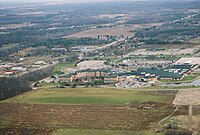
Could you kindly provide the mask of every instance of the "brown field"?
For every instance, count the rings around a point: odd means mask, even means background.
[[[177,106],[182,105],[187,105],[185,106],[190,105],[198,105],[199,107],[200,103],[200,91],[198,90],[186,90],[182,91],[179,91],[176,96],[173,102],[174,105],[179,105]]]
[[[26,27],[30,27],[36,25],[34,24],[12,24],[8,25],[0,26],[0,30],[11,29],[19,28]]]
[[[141,106],[135,109],[131,109],[127,106],[106,106],[84,105],[52,105],[26,104],[4,103],[0,103],[0,134],[13,135],[39,135],[50,134],[54,131],[58,129],[79,129],[112,130],[123,130],[128,131],[132,130],[137,131],[151,129],[151,127],[155,127],[156,123],[164,117],[165,117],[171,113],[172,109],[171,105],[166,105],[158,106],[156,110],[151,110],[140,107],[145,105],[147,103],[137,106]],[[165,108],[163,112],[163,107]]]
[[[167,49],[164,51],[148,51],[145,49],[140,49],[134,52],[132,52],[128,54],[127,55],[127,56],[132,55],[163,55],[161,54],[168,55],[187,55],[192,54],[198,49],[194,47],[192,48],[184,48],[182,49],[178,48],[180,49],[173,48],[175,49],[169,48],[171,49]]]
[[[108,66],[104,64],[106,61],[100,60],[93,60],[91,61],[83,61],[77,64],[77,67],[80,69],[101,69],[108,68]]]
[[[122,35],[127,36],[131,36],[134,34],[128,31],[133,30],[135,30],[140,27],[135,26],[137,27],[133,26],[129,27],[120,26],[116,26],[118,27],[108,28],[100,28],[88,30],[80,32],[67,36],[68,37],[72,38],[73,37],[77,38],[84,37],[92,37],[94,38],[99,36],[100,35],[107,35],[118,36]]]

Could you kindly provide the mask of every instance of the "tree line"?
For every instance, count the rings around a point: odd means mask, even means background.
[[[34,82],[45,78],[51,75],[53,67],[49,67],[44,69],[43,69],[32,72],[29,73],[19,77],[15,77],[5,78],[7,77],[0,78],[0,100],[2,100],[13,97],[22,93],[32,90],[31,86],[29,85]]]

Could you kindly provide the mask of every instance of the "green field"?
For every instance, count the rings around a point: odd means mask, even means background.
[[[61,129],[54,131],[53,135],[155,135],[155,133],[150,131],[120,131],[104,130],[88,130],[72,129]],[[158,132],[156,135],[164,135],[161,133],[159,134]]]
[[[168,96],[170,95],[159,95],[159,96],[150,92],[131,90],[123,90],[111,88],[43,88],[36,90],[25,93],[10,99],[3,101],[6,102],[29,103],[41,103],[62,104],[72,104],[101,105],[121,105],[130,103],[137,103],[147,101],[168,101],[172,98]]]

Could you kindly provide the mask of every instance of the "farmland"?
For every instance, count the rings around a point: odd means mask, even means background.
[[[69,36],[66,37],[74,37],[78,38],[83,37],[94,37],[92,38],[98,37],[99,33],[101,33],[101,35],[108,35],[117,36],[122,35],[127,36],[131,36],[134,34],[129,31],[135,30],[138,28],[136,27],[130,26],[132,27],[117,26],[118,27],[104,28],[100,28],[87,30],[73,34]]]
[[[61,130],[57,130],[52,134],[55,135],[64,135],[68,134],[73,135],[86,135],[90,134],[95,135],[103,135],[101,134],[106,135],[153,135],[154,133],[150,131],[120,131],[104,130],[85,130],[69,129],[59,129]],[[162,135],[162,133],[159,134],[159,133],[156,135]]]

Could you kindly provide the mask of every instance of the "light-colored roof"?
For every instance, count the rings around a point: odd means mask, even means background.
[[[39,65],[42,64],[46,64],[46,62],[42,61],[38,61],[33,64]]]
[[[21,67],[12,67],[11,70],[15,70],[15,71],[24,69]]]

